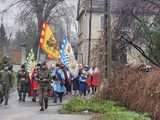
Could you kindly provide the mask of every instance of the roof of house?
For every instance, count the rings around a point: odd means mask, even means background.
[[[160,3],[159,1],[155,3],[149,2],[147,2],[143,0],[110,0],[111,4],[111,11],[114,13],[120,13],[122,9],[128,7],[126,6],[130,7],[131,4],[135,6],[134,8],[134,12],[136,12],[140,14],[151,14],[151,15],[155,14],[159,14],[160,8]],[[79,0],[78,5],[77,16],[77,20],[79,19],[81,15],[85,12],[89,12],[90,10],[90,4],[91,0]],[[104,13],[105,0],[92,0],[93,2],[93,7],[92,11],[93,13],[95,12],[99,12]]]
[[[77,19],[85,12],[89,12],[91,7],[91,0],[79,0],[78,5],[77,15]],[[92,12],[95,13],[99,13],[97,12],[102,13],[104,13],[105,8],[104,10],[105,4],[105,0],[92,0]],[[124,3],[128,3],[124,1],[129,1],[127,0],[110,0],[111,7],[111,11],[119,11],[120,7],[121,9],[124,4]]]
[[[91,7],[91,0],[78,0],[78,6],[77,10],[78,8],[77,13],[77,21],[79,19],[81,15],[85,12],[89,12]],[[92,0],[92,12],[99,12],[103,13],[104,11],[104,0]]]

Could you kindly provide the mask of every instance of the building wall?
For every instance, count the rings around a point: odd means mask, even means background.
[[[79,38],[78,47],[79,45],[78,54],[78,58],[79,62],[85,64],[83,65],[87,65],[88,61],[88,51],[89,35],[89,20],[90,16],[89,12],[85,12],[81,17],[79,20]],[[101,17],[103,16],[103,13],[93,13],[92,16],[92,20],[91,41],[91,50],[96,43],[99,38],[100,32],[101,31],[102,31]],[[91,53],[91,57],[92,55],[93,54],[95,53]]]
[[[81,53],[78,58],[81,63],[82,60],[84,64],[87,64],[88,58],[88,45],[89,27],[89,7],[88,0],[79,0],[81,1],[79,9],[79,14],[78,18],[79,26],[79,43],[78,45],[79,49],[79,53]],[[119,61],[117,62],[123,63],[123,61],[127,61],[130,64],[142,64],[146,63],[146,60],[133,48],[132,47],[130,51],[127,51],[127,55],[121,54],[122,52],[120,51],[118,46],[114,46],[115,53],[114,54],[114,61]],[[100,36],[99,32],[103,30],[101,28],[103,27],[101,19],[103,15],[103,11],[101,12],[95,12],[94,10],[92,20],[92,36],[91,47],[92,47],[97,43]],[[111,15],[112,23],[112,28],[114,28],[117,23],[121,9],[125,7],[128,4],[134,2],[134,0],[111,0],[111,7],[112,17]],[[141,6],[146,5],[145,3],[142,4],[143,1],[139,0],[137,4],[137,6],[138,6],[136,10],[140,13],[146,9]],[[102,8],[103,5],[100,6],[95,10],[102,10],[103,6]],[[121,59],[126,57],[123,56],[127,56],[127,60]],[[100,0],[92,0],[95,1],[102,1]],[[90,54],[92,55],[91,56],[95,53],[94,52]],[[153,10],[151,10],[153,16]],[[148,15],[151,13],[145,13]],[[128,25],[126,24],[124,23],[124,25]],[[128,26],[124,26],[122,27],[126,27]],[[116,36],[112,36],[113,38]],[[83,57],[83,61],[82,59]],[[98,4],[97,5],[98,7]],[[155,10],[156,12],[156,9]]]
[[[83,65],[87,65],[88,61],[88,52],[89,34],[89,21],[90,15],[89,11],[90,7],[90,1],[86,0],[80,0],[79,12],[78,14],[80,15],[78,20],[79,26],[79,34],[78,51],[78,58],[79,62],[85,64]],[[93,7],[94,9],[92,13],[92,25],[91,42],[91,60],[94,55],[92,54],[96,54],[92,50],[97,43],[101,37],[104,25],[104,19],[103,21],[104,11],[104,0],[93,0]],[[121,0],[113,0],[111,1],[112,11],[113,11],[118,8],[118,6],[122,5],[120,1],[123,1]],[[89,62],[92,64],[92,61]]]

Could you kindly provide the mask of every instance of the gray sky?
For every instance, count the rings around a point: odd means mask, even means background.
[[[13,25],[14,21],[17,11],[17,9],[13,8],[14,9],[10,10],[7,12],[3,14],[4,22],[5,23],[10,24],[8,25]],[[9,3],[10,5],[13,0],[0,0],[0,11],[2,11],[8,7],[9,5]],[[2,17],[2,13],[0,16]]]

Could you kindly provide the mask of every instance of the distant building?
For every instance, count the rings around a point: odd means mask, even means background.
[[[85,65],[87,65],[88,57],[88,51],[89,31],[89,27],[90,9],[90,0],[79,0],[78,5],[78,9],[77,18],[79,27],[78,40],[78,58],[79,62]],[[104,7],[104,0],[93,0],[92,18],[92,25],[91,42],[91,48],[96,43],[99,38],[100,35],[100,31],[101,33],[103,29],[103,25]]]
[[[79,0],[78,5],[77,18],[79,27],[78,42],[78,58],[79,62],[85,65],[87,65],[88,61],[88,53],[89,35],[89,24],[90,14],[91,0]],[[104,12],[105,0],[92,0],[92,17],[91,40],[91,51],[100,40],[101,39],[103,39],[104,25]],[[114,16],[111,16],[113,20],[115,16],[116,18],[117,11],[121,11],[119,9],[123,4],[124,0],[111,0],[111,10],[114,14]],[[95,58],[92,58],[95,53],[93,52],[91,52],[91,60]],[[93,62],[94,61],[90,61],[92,65]],[[114,21],[112,21],[113,24]]]
[[[78,58],[79,62],[85,65],[87,65],[88,61],[88,53],[89,33],[89,28],[90,8],[90,4],[91,0],[79,0],[78,3],[77,19],[79,27],[78,42]],[[93,2],[92,16],[92,20],[91,47],[91,51],[92,51],[92,48],[99,42],[100,38],[104,38],[102,36],[104,25],[104,1],[106,0],[92,0]],[[139,57],[140,56],[138,52],[133,48],[131,49],[134,49],[132,53],[136,54],[137,57],[132,57],[132,55],[130,52],[126,51],[125,52],[121,51],[118,45],[117,46],[115,42],[113,42],[114,44],[113,50],[114,54],[112,57],[112,58],[116,65],[117,60],[120,63],[124,64],[127,63],[131,63],[133,62],[137,64],[144,63],[145,61],[144,59]],[[122,12],[122,10],[124,10],[123,12],[126,12],[126,16],[130,16],[130,14],[127,15],[127,10],[130,7],[125,7],[129,4],[131,4],[135,1],[133,0],[111,0],[111,10],[112,14],[111,17],[112,29],[117,23],[117,19],[118,21],[119,16]],[[136,12],[136,14],[143,15],[153,15],[158,13],[158,9],[156,9],[156,6],[152,5],[145,1],[139,0],[140,1],[136,2],[136,6],[134,12]],[[132,25],[125,24],[128,22],[124,21],[123,22],[121,26],[120,26],[122,30],[128,29],[132,29],[132,26],[134,29],[134,19],[131,24]],[[94,56],[95,52],[91,52],[91,56],[90,60]],[[132,17],[128,17],[128,20],[133,19]],[[126,9],[122,9],[124,8],[128,8]],[[116,36],[111,36],[114,37]],[[92,65],[92,60],[91,63]]]

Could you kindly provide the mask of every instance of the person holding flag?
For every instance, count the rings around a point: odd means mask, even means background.
[[[44,107],[46,110],[48,107],[48,92],[50,84],[50,78],[49,80],[50,77],[49,72],[45,61],[41,66],[40,72],[39,73],[39,77],[38,81],[39,85],[39,98],[40,108],[41,106],[40,111],[44,111]]]

